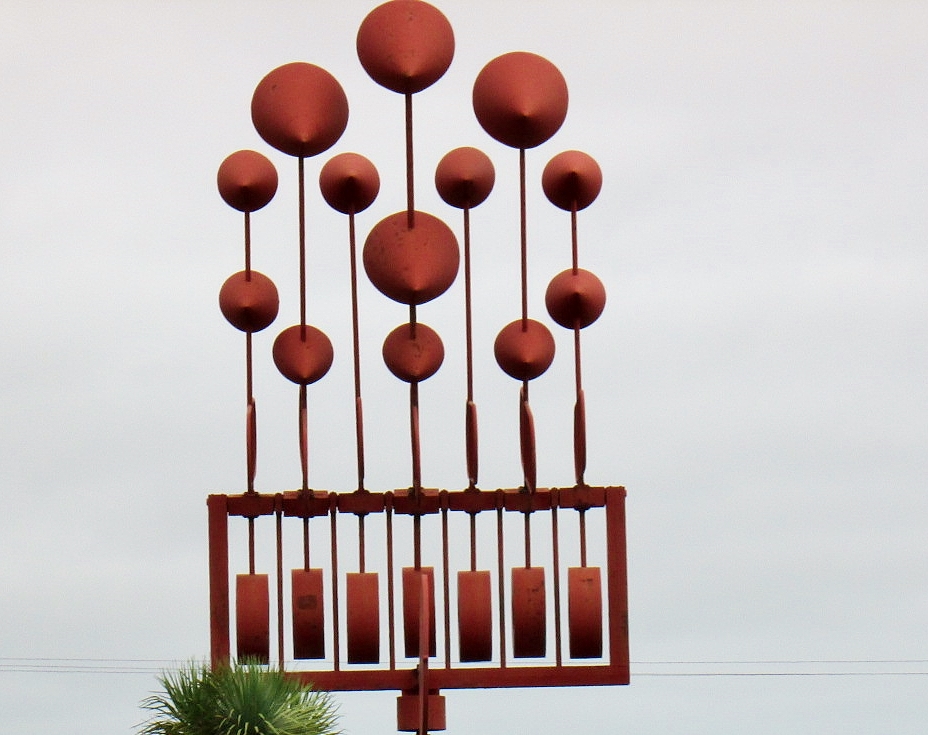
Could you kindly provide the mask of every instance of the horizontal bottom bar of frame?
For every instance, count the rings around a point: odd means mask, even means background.
[[[450,689],[552,687],[628,685],[630,680],[629,666],[550,666],[546,667],[518,666],[499,668],[466,668],[450,669],[437,666],[428,670],[428,687],[435,690]],[[414,690],[417,685],[417,668],[385,670],[291,671],[289,675],[297,677],[305,684],[311,684],[318,689],[328,691],[364,691],[387,690],[407,691]]]

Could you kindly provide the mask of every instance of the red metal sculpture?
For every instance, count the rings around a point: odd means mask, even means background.
[[[586,485],[586,412],[581,377],[580,330],[594,322],[605,308],[605,291],[598,277],[578,266],[577,214],[597,198],[603,180],[598,164],[584,152],[568,151],[551,158],[541,182],[549,202],[571,214],[571,266],[551,280],[544,299],[551,320],[574,333],[575,403],[572,420],[575,485],[563,488],[538,487],[534,417],[529,402],[529,382],[544,373],[554,360],[555,342],[547,326],[529,316],[525,151],[550,140],[566,119],[568,88],[558,68],[542,57],[521,51],[489,61],[474,83],[472,104],[479,123],[496,140],[519,151],[521,315],[500,330],[493,350],[501,370],[517,380],[522,487],[484,491],[478,487],[478,418],[474,392],[470,211],[490,195],[497,175],[488,156],[475,148],[452,149],[438,164],[434,183],[443,201],[463,212],[466,371],[465,426],[466,488],[436,489],[422,485],[418,385],[439,370],[445,356],[441,337],[418,319],[418,308],[445,293],[457,277],[462,257],[454,231],[441,218],[415,209],[413,95],[438,81],[452,62],[455,36],[444,14],[422,0],[392,0],[372,10],[359,27],[356,52],[373,81],[405,97],[407,208],[379,221],[365,239],[361,261],[371,282],[384,295],[409,307],[409,320],[386,336],[382,352],[387,369],[409,386],[410,486],[377,492],[366,488],[355,217],[375,201],[381,177],[370,160],[354,152],[337,154],[322,167],[318,182],[325,202],[348,217],[358,487],[340,492],[310,487],[307,432],[308,386],[326,376],[335,350],[328,336],[307,322],[306,272],[305,159],[331,149],[347,126],[349,103],[340,85],[327,71],[307,63],[290,63],[269,73],[256,88],[251,107],[255,129],[273,147],[298,159],[300,320],[275,339],[272,357],[281,374],[298,385],[298,434],[302,482],[299,490],[264,493],[255,491],[256,407],[253,391],[251,334],[272,324],[279,308],[276,286],[251,267],[250,214],[268,204],[277,190],[277,172],[267,158],[253,151],[237,151],[222,163],[218,176],[219,194],[245,217],[245,270],[230,277],[220,291],[220,308],[232,325],[246,333],[246,492],[209,495],[211,656],[217,666],[232,656],[229,547],[230,519],[246,519],[249,570],[235,577],[235,655],[270,663],[272,632],[276,632],[276,664],[320,688],[332,690],[398,690],[398,729],[423,734],[446,727],[443,689],[628,684],[629,678],[624,488]],[[255,570],[255,523],[265,517],[273,520],[276,539],[276,592],[271,594],[269,575]],[[289,604],[285,603],[284,528],[302,525],[303,565],[291,570]],[[506,518],[522,515],[524,556],[513,564],[506,549]],[[398,518],[411,520],[412,565],[400,567],[395,556]],[[587,563],[587,528],[592,517],[606,544],[596,544],[606,569]],[[577,519],[576,566],[562,549],[563,524],[571,515]],[[328,537],[328,558],[310,560],[310,529]],[[357,570],[346,570],[338,554],[352,538],[357,545]],[[367,548],[373,522],[382,529],[383,553]],[[494,563],[477,561],[485,549],[489,518]],[[460,569],[451,548],[469,548],[469,563]],[[550,535],[537,533],[539,518],[548,522]],[[563,573],[566,569],[566,628],[564,633]],[[467,528],[468,544],[456,541],[460,528]]]

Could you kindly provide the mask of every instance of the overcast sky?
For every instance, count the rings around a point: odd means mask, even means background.
[[[544,201],[538,182],[545,161],[564,149],[583,149],[599,161],[605,177],[601,196],[580,218],[580,261],[604,281],[609,298],[604,315],[583,334],[589,436],[588,482],[627,486],[632,685],[621,688],[447,693],[449,733],[592,732],[674,735],[920,733],[928,720],[928,380],[928,5],[921,2],[502,2],[447,0],[439,4],[456,31],[456,57],[445,78],[415,98],[418,203],[460,231],[460,213],[442,204],[429,185],[436,162],[450,148],[473,144],[496,163],[498,188],[473,216],[482,487],[518,485],[517,385],[494,365],[490,345],[499,327],[518,316],[516,152],[488,138],[469,106],[473,79],[488,60],[513,49],[539,52],[561,68],[571,93],[568,118],[556,137],[528,154],[531,313],[546,322],[542,293],[550,276],[569,266],[569,217]],[[242,267],[241,216],[219,199],[214,174],[225,156],[241,147],[261,150],[282,176],[277,199],[253,217],[254,267],[274,278],[281,292],[281,316],[255,339],[259,419],[258,490],[273,492],[300,485],[295,436],[296,388],[278,375],[268,355],[275,333],[297,320],[295,160],[266,147],[250,124],[253,87],[274,67],[298,59],[324,66],[342,82],[352,111],[346,134],[330,151],[306,163],[310,184],[329,155],[353,149],[380,168],[382,195],[357,221],[361,238],[381,218],[402,208],[402,98],[370,81],[354,55],[357,27],[376,2],[24,2],[5,0],[0,23],[0,277],[3,285],[0,318],[0,708],[5,732],[85,735],[132,732],[159,668],[209,654],[205,496],[243,490],[244,337],[221,318],[216,297],[224,278]],[[354,481],[346,222],[309,189],[310,318],[337,343],[333,373],[310,390],[313,485],[349,491]],[[362,301],[369,488],[385,490],[410,484],[404,388],[378,359],[381,340],[407,313],[363,282]],[[422,388],[424,483],[457,489],[466,485],[463,460],[462,284],[419,312],[445,339],[447,365]],[[571,335],[554,325],[560,359],[533,387],[541,486],[570,484]],[[339,695],[348,733],[395,733],[394,693]]]

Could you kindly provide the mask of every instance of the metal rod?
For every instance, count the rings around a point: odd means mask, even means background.
[[[395,639],[394,579],[393,538],[393,494],[388,492],[385,497],[386,528],[387,582],[388,622],[389,666],[390,670],[394,670],[396,666]]]
[[[365,514],[359,514],[358,519],[359,556],[359,573],[365,573]]]
[[[365,471],[364,460],[363,421],[361,390],[360,355],[359,320],[356,243],[355,216],[353,210],[349,215],[349,230],[351,293],[354,379],[356,438],[357,469],[358,479],[358,490],[364,490],[364,475]]]
[[[443,584],[445,655],[445,668],[450,667],[451,661],[450,603],[450,592],[449,551],[448,515],[447,492],[443,490],[441,511],[442,519],[442,542],[443,564]]]
[[[559,556],[559,544],[557,502],[558,502],[557,491],[553,490],[551,517],[552,527],[552,555],[553,577],[554,618],[555,636],[555,661],[557,666],[561,666],[562,660],[560,593]]]
[[[500,664],[501,668],[506,668],[506,631],[505,598],[504,553],[503,514],[502,498],[498,490],[497,499],[497,533],[498,551],[497,555],[498,573],[499,622],[500,638]]]
[[[207,500],[208,514],[209,579],[210,587],[210,647],[211,665],[213,669],[228,664],[230,657],[230,625],[228,530],[228,519],[225,495],[210,495]]]
[[[332,586],[333,644],[333,667],[337,672],[340,668],[340,645],[339,626],[338,567],[337,536],[337,515],[336,496],[332,493],[330,509],[330,549],[332,568],[331,576]]]
[[[587,567],[587,550],[586,527],[586,519],[585,517],[586,509],[579,509],[579,528],[580,550],[580,567]]]
[[[277,631],[278,653],[278,665],[281,670],[284,670],[284,621],[283,598],[283,560],[282,537],[282,509],[278,506],[276,513],[276,558],[277,590]]]
[[[244,213],[244,251],[245,275],[246,281],[251,281],[251,246],[250,223],[250,212],[246,211]]]
[[[406,178],[407,200],[407,225],[409,229],[413,229],[415,225],[414,179],[413,142],[413,118],[412,97],[412,93],[406,93],[405,98],[405,121],[406,143]]]
[[[301,338],[305,339],[306,314],[306,239],[305,216],[305,184],[304,159],[301,155],[298,159],[298,201],[299,235],[300,315]]]
[[[310,549],[309,526],[309,516],[302,518],[303,524],[303,548],[304,570],[310,570]]]
[[[528,317],[527,272],[527,219],[526,196],[526,166],[525,149],[519,148],[519,155],[520,214],[521,273],[521,296],[523,329],[525,328]]]
[[[248,517],[248,540],[249,574],[255,574],[255,517]]]
[[[299,451],[302,481],[301,492],[306,494],[309,490],[308,479],[308,440],[307,397],[307,390],[306,385],[299,385],[298,402],[299,442]]]

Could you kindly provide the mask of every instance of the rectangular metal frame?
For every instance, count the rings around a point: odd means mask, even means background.
[[[271,515],[281,516],[306,518],[330,515],[334,529],[336,514],[363,514],[393,513],[417,516],[457,510],[473,514],[494,511],[502,524],[502,512],[547,513],[561,509],[605,508],[606,577],[605,596],[607,612],[608,648],[602,660],[587,664],[562,661],[560,640],[556,640],[556,664],[508,663],[505,653],[505,639],[500,640],[501,660],[498,666],[461,665],[449,660],[450,644],[446,642],[445,664],[429,668],[429,689],[620,685],[629,683],[629,668],[625,492],[624,487],[575,486],[566,488],[539,489],[530,494],[521,489],[480,490],[423,490],[414,495],[410,490],[342,493],[330,492],[226,495],[216,493],[208,497],[211,657],[214,666],[230,661],[230,587],[228,518],[232,516],[248,518]],[[417,685],[417,662],[398,666],[391,634],[389,663],[378,668],[343,666],[338,657],[338,620],[334,621],[335,656],[332,668],[293,671],[293,675],[321,689],[333,691],[414,690]],[[278,610],[282,610],[282,580],[278,579]],[[333,558],[333,581],[338,577],[337,561]],[[283,631],[277,632],[282,649]],[[278,552],[278,577],[282,571]],[[392,625],[393,603],[390,599]]]

